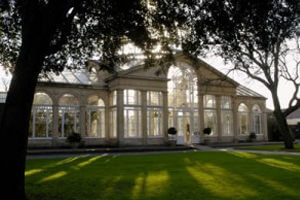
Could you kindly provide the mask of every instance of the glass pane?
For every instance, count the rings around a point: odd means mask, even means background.
[[[116,138],[117,136],[117,112],[115,108],[113,109],[111,109],[110,114],[110,137],[112,138]]]
[[[247,134],[248,132],[248,119],[247,114],[241,114],[240,117],[240,134]]]
[[[216,108],[216,103],[215,96],[211,95],[204,95],[204,107],[207,108]]]
[[[141,109],[139,108],[124,108],[124,136],[127,137],[140,137],[141,135]]]
[[[228,96],[222,96],[222,109],[231,109],[231,98]]]
[[[52,101],[50,97],[45,93],[35,93],[34,97],[33,104],[48,105],[52,105]]]
[[[147,92],[147,105],[158,106],[162,106],[163,102],[162,104],[162,96],[161,92],[158,92],[151,91]]]
[[[128,89],[130,90],[124,90],[124,104],[131,105],[139,105],[140,103],[139,98],[140,100],[140,93],[139,91]]]
[[[247,106],[243,103],[241,103],[238,108],[238,111],[241,112],[248,112],[248,110]]]
[[[112,91],[110,94],[110,104],[111,106],[115,106],[117,103],[117,91]]]
[[[60,137],[66,137],[72,133],[73,132],[79,133],[80,128],[79,127],[79,108],[77,107],[61,107],[63,106],[59,107],[59,129]]]
[[[205,110],[204,113],[204,128],[211,128],[211,134],[209,135],[214,135],[216,132],[216,127],[217,129],[216,125],[217,125],[216,111],[212,110]]]
[[[232,128],[232,115],[231,111],[223,111],[222,115],[222,119],[223,133],[225,135],[233,135]]]
[[[88,105],[92,105],[104,107],[105,105],[104,106],[104,101],[102,99],[95,95],[91,96],[88,98]]]
[[[197,76],[196,76],[194,71],[191,67],[187,66],[182,66],[178,67],[176,66],[172,66],[169,70],[168,75],[168,79],[170,79],[170,81],[168,81],[168,100],[169,106],[174,107],[198,107],[198,99],[197,93],[198,95],[197,82]]]
[[[162,134],[162,109],[148,109],[147,113],[147,117],[148,133],[149,136],[161,136]]]
[[[70,94],[66,94],[62,96],[59,101],[59,105],[79,105],[79,102],[77,98]]]
[[[255,115],[254,118],[255,128],[255,132],[256,134],[260,134],[261,132],[261,116],[259,115]]]
[[[252,109],[252,111],[256,113],[260,113],[261,111],[260,107],[256,104],[255,104]]]

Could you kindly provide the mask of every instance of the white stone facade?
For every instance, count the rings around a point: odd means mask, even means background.
[[[56,81],[40,81],[37,87],[36,94],[46,94],[51,100],[48,106],[42,105],[37,102],[33,107],[35,113],[31,121],[31,127],[29,141],[29,147],[50,147],[67,145],[65,136],[72,130],[81,134],[86,146],[165,145],[168,141],[167,129],[172,126],[178,129],[177,143],[184,145],[203,142],[208,139],[212,142],[225,143],[236,142],[248,139],[249,133],[256,132],[257,140],[267,140],[266,98],[238,84],[207,64],[201,61],[196,64],[179,54],[176,58],[176,68],[188,67],[190,72],[182,75],[187,78],[192,77],[189,85],[181,80],[174,81],[173,91],[169,83],[173,81],[172,77],[180,79],[181,76],[175,73],[171,76],[163,73],[158,76],[155,72],[159,67],[145,70],[141,65],[110,75],[104,72],[97,73],[97,82],[86,84],[73,84]],[[203,135],[203,129],[208,127],[213,128],[213,135]],[[37,133],[42,130],[42,134]]]

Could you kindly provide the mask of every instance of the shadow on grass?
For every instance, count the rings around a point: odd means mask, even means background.
[[[234,199],[282,199],[286,198],[293,199],[298,199],[300,195],[298,189],[300,185],[299,181],[300,175],[293,170],[298,170],[300,159],[292,157],[293,163],[287,160],[291,158],[287,156],[283,159],[278,156],[263,156],[249,153],[243,154],[234,154],[230,152],[202,152],[198,153],[163,154],[157,155],[109,156],[104,155],[96,157],[76,157],[64,159],[28,160],[26,175],[26,189],[29,200],[35,200],[39,199],[48,200],[60,199],[67,200],[71,199],[76,200],[120,199],[124,200],[147,199],[185,199],[225,200]]]

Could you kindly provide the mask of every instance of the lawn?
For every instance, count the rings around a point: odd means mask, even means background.
[[[300,200],[300,156],[261,155],[243,152],[190,152],[188,153],[170,153],[147,155],[136,155],[81,157],[75,157],[55,159],[32,159],[27,161],[26,178],[26,191],[29,200],[117,200],[154,199],[169,200],[215,200],[219,199],[224,200],[252,199],[276,200],[289,199]]]
[[[300,152],[300,144],[294,144],[294,149],[285,149],[283,144],[281,145],[265,145],[255,146],[239,147],[236,149],[251,150],[256,150],[273,151],[281,151],[296,152]]]

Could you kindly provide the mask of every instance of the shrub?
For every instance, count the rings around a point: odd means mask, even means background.
[[[249,134],[249,140],[251,141],[256,139],[256,133],[252,132]]]
[[[207,127],[208,128],[204,128],[203,131],[204,134],[209,135],[211,134],[211,128]]]
[[[170,127],[168,130],[168,134],[172,135],[176,135],[177,133],[177,129],[174,127]]]
[[[78,133],[72,132],[72,134],[70,134],[67,138],[67,142],[72,143],[80,143],[82,139],[80,134]]]

